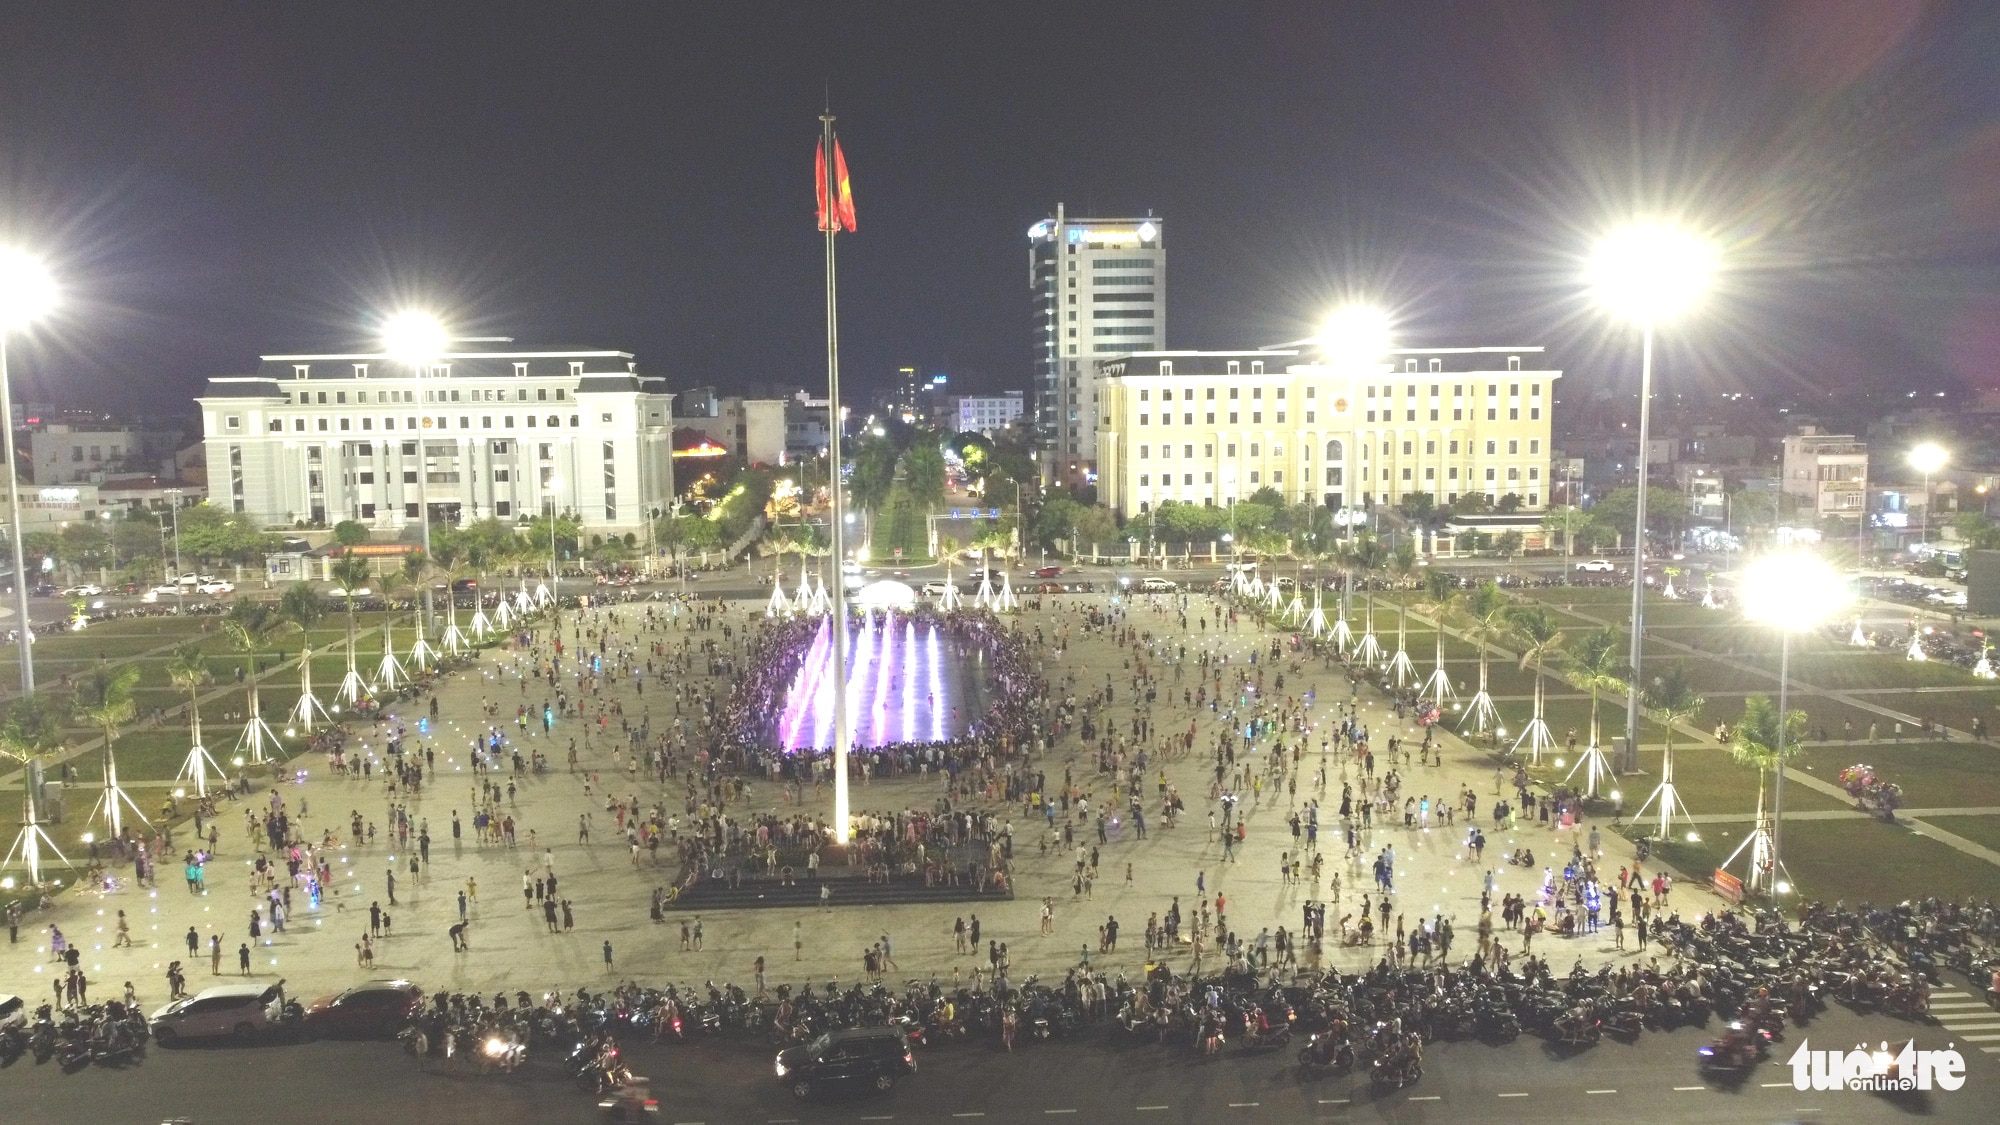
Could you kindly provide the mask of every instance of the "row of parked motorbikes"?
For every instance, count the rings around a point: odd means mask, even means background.
[[[70,1007],[58,1013],[48,1003],[36,1008],[32,1021],[0,1029],[0,1065],[10,1065],[29,1053],[39,1065],[54,1059],[64,1071],[78,1070],[91,1065],[122,1066],[137,1059],[150,1036],[147,1022],[142,1012],[121,1002]]]
[[[532,1046],[549,1050],[581,1090],[601,1095],[630,1083],[620,1041],[758,1040],[781,1046],[807,1042],[824,1031],[858,1026],[896,1026],[914,1047],[968,1040],[1022,1044],[1079,1037],[1108,1026],[1117,1034],[1216,1056],[1232,1043],[1246,1053],[1282,1049],[1301,1039],[1296,1062],[1313,1074],[1365,1070],[1381,1087],[1400,1088],[1421,1077],[1425,1044],[1438,1040],[1505,1042],[1530,1033],[1572,1050],[1585,1050],[1607,1035],[1630,1041],[1649,1029],[1704,1025],[1719,1015],[1726,1026],[1696,1059],[1703,1069],[1747,1071],[1795,1024],[1833,1003],[1918,1020],[1928,1015],[1930,990],[1940,965],[1970,971],[1985,967],[1997,920],[1992,907],[1929,902],[1887,908],[1808,905],[1795,926],[1772,912],[1711,915],[1691,923],[1672,915],[1656,928],[1668,962],[1589,972],[1580,961],[1560,976],[1540,957],[1496,970],[1484,962],[1399,968],[1384,962],[1361,974],[1327,973],[1286,982],[1242,972],[1187,977],[1157,965],[1141,979],[1068,977],[1053,985],[1032,978],[1001,993],[912,979],[900,991],[883,984],[781,986],[761,999],[732,984],[623,986],[607,991],[481,997],[439,992],[412,1027],[434,1055],[472,1057],[483,1068],[514,1069]]]

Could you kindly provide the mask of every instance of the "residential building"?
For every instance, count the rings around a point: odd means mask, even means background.
[[[817,397],[805,390],[798,390],[785,399],[785,444],[788,457],[792,459],[822,457],[828,453],[831,432],[829,424],[830,408],[828,400],[823,396]]]
[[[1097,408],[1091,383],[1096,361],[1112,355],[1162,350],[1166,345],[1166,256],[1163,220],[1156,216],[1137,218],[1072,218],[1059,203],[1053,216],[1030,227],[1029,286],[1032,294],[1035,366],[1035,419],[1045,477],[1070,482],[1088,479],[1096,458]]]
[[[1546,508],[1550,496],[1551,408],[1558,371],[1544,367],[1541,346],[1397,349],[1377,364],[1335,364],[1289,349],[1230,352],[1163,351],[1111,358],[1101,363],[1101,407],[1097,438],[1099,498],[1128,517],[1165,501],[1227,506],[1266,486],[1278,490],[1288,502],[1359,508],[1398,504],[1411,493],[1429,493],[1441,504],[1457,503],[1462,495],[1481,492],[1497,504],[1511,494],[1521,512]]]
[[[1009,391],[999,395],[952,395],[943,397],[937,415],[937,425],[946,430],[958,432],[972,431],[990,437],[1021,419],[1025,412],[1025,392]]]
[[[787,399],[751,399],[735,396],[717,396],[711,386],[691,389],[677,398],[676,427],[698,431],[749,465],[782,465],[787,460]]]
[[[85,426],[62,421],[29,426],[28,436],[32,478],[38,484],[49,485],[103,482],[108,477],[157,474],[168,471],[183,435],[176,431],[155,431],[96,423]]]
[[[1811,513],[1815,518],[1859,519],[1865,510],[1865,496],[1868,473],[1868,444],[1854,435],[1823,433],[1813,426],[1806,426],[1798,433],[1784,437],[1782,461],[1782,492],[1796,498],[1801,514]]]
[[[608,350],[459,352],[441,356],[421,370],[377,353],[263,356],[254,374],[212,377],[198,402],[202,412],[212,502],[251,515],[266,525],[324,524],[353,519],[391,536],[420,523],[422,495],[434,526],[486,519],[520,520],[551,509],[575,514],[588,531],[617,534],[644,528],[648,508],[662,508],[674,491],[671,452],[672,400],[663,377],[640,372],[630,352]]]

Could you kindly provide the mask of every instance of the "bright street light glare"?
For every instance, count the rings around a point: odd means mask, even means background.
[[[1948,462],[1948,453],[1943,447],[1935,443],[1926,442],[1913,448],[1908,455],[1909,464],[1918,471],[1925,474],[1933,474],[1940,470]]]
[[[1716,249],[1710,242],[1683,228],[1657,222],[1638,222],[1620,228],[1603,238],[1593,250],[1585,276],[1596,302],[1617,315],[1642,324],[1655,324],[1672,319],[1698,303],[1710,287],[1716,267]]]
[[[404,311],[393,315],[385,321],[382,332],[385,353],[395,359],[414,365],[430,362],[443,353],[450,343],[450,337],[439,319],[431,314],[419,311]]]
[[[1389,315],[1381,309],[1366,305],[1354,304],[1335,310],[1322,327],[1318,340],[1324,354],[1330,360],[1359,363],[1378,362],[1391,347],[1392,335]]]
[[[56,302],[57,292],[55,284],[45,264],[37,258],[13,248],[0,248],[0,330],[10,331],[20,329],[49,312]]]
[[[1835,614],[1851,600],[1850,582],[1820,557],[1802,552],[1785,552],[1766,556],[1749,565],[1744,574],[1741,593],[1746,618],[1793,632],[1805,630]]]

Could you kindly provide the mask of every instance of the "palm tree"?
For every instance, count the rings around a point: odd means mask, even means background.
[[[1564,661],[1565,671],[1571,680],[1590,691],[1591,701],[1588,745],[1570,775],[1580,767],[1586,770],[1586,796],[1596,797],[1603,779],[1611,773],[1601,747],[1599,715],[1600,692],[1624,690],[1629,669],[1622,659],[1623,640],[1615,630],[1605,628],[1591,631],[1578,638]]]
[[[311,680],[313,654],[311,646],[311,630],[324,618],[326,610],[324,600],[308,583],[298,582],[287,589],[278,602],[279,612],[290,625],[298,629],[304,638],[300,660],[300,694],[291,713],[292,721],[309,731],[318,719],[325,717],[325,709],[313,692]]]
[[[102,813],[111,837],[119,837],[123,831],[121,801],[144,823],[149,823],[140,808],[119,786],[114,747],[119,728],[137,715],[137,706],[133,690],[141,675],[138,665],[128,664],[116,667],[100,664],[78,687],[72,704],[74,715],[101,730],[104,741],[102,752],[103,792],[92,818]]]
[[[1533,665],[1535,675],[1532,719],[1513,746],[1517,753],[1524,742],[1529,746],[1533,763],[1539,764],[1540,752],[1555,743],[1544,720],[1544,672],[1547,661],[1560,658],[1565,638],[1554,614],[1547,606],[1538,603],[1513,607],[1508,616],[1512,635],[1520,646],[1519,667],[1523,669]]]
[[[1456,614],[1463,595],[1454,576],[1439,570],[1427,570],[1424,579],[1425,594],[1424,605],[1434,622],[1434,669],[1420,690],[1442,709],[1455,693],[1443,663],[1444,637],[1447,621]]]
[[[332,563],[331,573],[344,598],[346,609],[346,631],[347,671],[337,694],[351,705],[357,702],[368,693],[357,670],[355,600],[370,578],[370,568],[367,560],[351,553],[344,554]],[[419,557],[422,552],[417,552],[412,557]]]
[[[1808,719],[1803,711],[1793,709],[1786,715],[1781,736],[1778,708],[1768,696],[1757,694],[1746,698],[1742,717],[1731,734],[1729,749],[1734,761],[1758,770],[1758,790],[1755,826],[1752,833],[1724,863],[1732,862],[1745,846],[1752,849],[1750,876],[1747,882],[1752,887],[1771,885],[1775,852],[1773,827],[1765,812],[1765,777],[1780,769],[1800,751]]]
[[[282,630],[289,627],[281,612],[263,602],[237,601],[224,621],[224,629],[234,648],[246,656],[246,683],[247,721],[238,748],[247,749],[250,763],[264,764],[266,739],[276,748],[276,736],[262,721],[259,695],[258,658],[261,650]]]
[[[67,860],[39,824],[37,788],[32,782],[38,760],[61,745],[60,718],[45,696],[27,695],[15,701],[0,724],[0,755],[18,762],[23,766],[23,790],[24,798],[22,826],[7,856],[9,863],[17,853],[26,865],[31,883],[38,886],[41,882],[41,850],[44,844],[66,864]]]
[[[1665,744],[1662,765],[1662,780],[1640,810],[1640,815],[1657,800],[1659,804],[1659,837],[1668,837],[1674,816],[1687,816],[1687,810],[1681,805],[1673,779],[1672,751],[1675,726],[1700,711],[1707,702],[1690,681],[1685,661],[1677,661],[1655,677],[1642,693],[1642,703],[1664,727]],[[1638,732],[1633,730],[1628,735],[1636,746]]]
[[[225,773],[203,747],[199,709],[199,690],[213,681],[206,656],[196,644],[189,644],[178,648],[167,664],[167,674],[175,687],[189,692],[188,710],[191,734],[191,745],[179,776],[193,783],[197,797],[207,797],[208,771],[212,767],[219,776]]]
[[[1476,588],[1464,599],[1462,610],[1467,624],[1466,631],[1476,648],[1479,665],[1479,689],[1468,705],[1464,722],[1471,722],[1474,732],[1484,732],[1489,725],[1498,726],[1498,714],[1488,690],[1491,640],[1505,632],[1510,603],[1495,581],[1488,579]]]

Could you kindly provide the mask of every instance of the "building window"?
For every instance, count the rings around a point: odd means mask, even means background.
[[[1140,487],[1147,487],[1150,483],[1150,478],[1148,474],[1140,474],[1138,478],[1138,483]]]
[[[1497,441],[1489,439],[1486,443],[1485,451],[1488,456],[1497,454]]]
[[[225,417],[225,428],[231,430],[235,430],[240,428],[241,422],[240,416],[234,415],[229,415]]]
[[[1258,484],[1260,481],[1260,473],[1256,469],[1249,472],[1249,483],[1254,484]]]
[[[1520,412],[1518,407],[1509,407],[1509,420],[1511,421],[1518,420]]]
[[[1138,453],[1139,459],[1148,459],[1149,455],[1149,446],[1145,444],[1138,445]]]
[[[1530,439],[1529,444],[1529,454],[1535,454],[1539,453],[1539,439]]]

